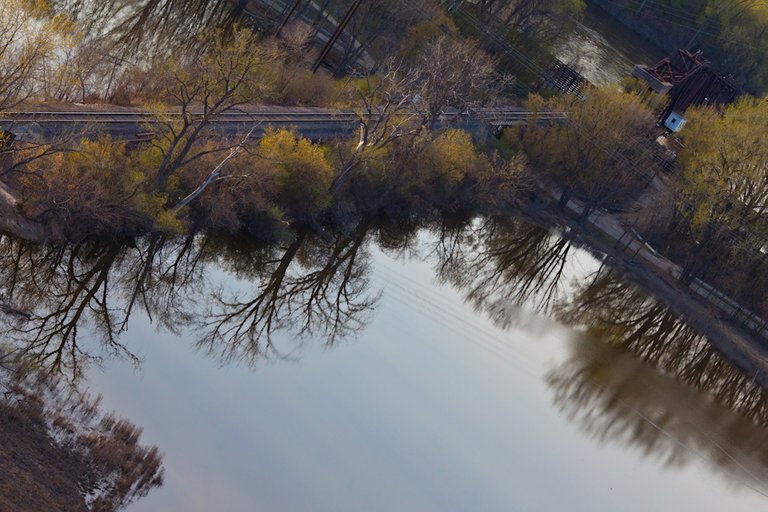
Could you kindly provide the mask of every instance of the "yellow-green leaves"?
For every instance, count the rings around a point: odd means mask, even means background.
[[[746,97],[727,108],[722,116],[711,110],[693,110],[688,112],[689,122],[683,133],[685,147],[678,158],[681,173],[680,188],[680,208],[690,216],[690,224],[694,232],[699,232],[712,223],[732,229],[743,227],[753,231],[764,224],[768,206],[768,103]]]
[[[278,169],[278,180],[280,184],[279,198],[282,205],[297,220],[304,222],[331,204],[330,187],[333,176],[333,171],[323,148],[286,130],[268,131],[259,143],[258,154],[266,159],[268,163]]]

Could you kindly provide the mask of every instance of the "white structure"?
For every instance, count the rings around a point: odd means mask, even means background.
[[[678,132],[682,129],[686,122],[685,118],[683,117],[682,113],[677,111],[673,111],[666,120],[664,124],[670,131],[674,132]]]

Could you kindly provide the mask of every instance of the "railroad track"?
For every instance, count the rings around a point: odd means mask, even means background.
[[[80,112],[62,111],[37,111],[33,112],[0,112],[0,119],[18,123],[140,123],[152,122],[157,119],[168,119],[179,118],[183,115],[178,112],[122,112],[84,111]],[[280,122],[356,122],[360,119],[354,111],[339,111],[326,112],[233,112],[217,115],[210,121],[214,123],[242,123],[255,122],[259,123]],[[509,120],[513,121],[533,119],[558,120],[565,119],[567,114],[555,112],[536,112],[516,110],[483,110],[469,113],[450,112],[441,114],[442,119],[451,120],[459,119],[471,121],[494,120]],[[193,118],[203,117],[201,113],[192,113]]]
[[[15,111],[0,113],[0,129],[13,133],[20,141],[47,142],[65,134],[90,137],[106,134],[127,141],[145,141],[155,137],[159,120],[171,121],[182,118],[179,112],[117,111]],[[220,114],[211,119],[207,130],[230,135],[253,131],[253,137],[260,137],[269,127],[294,129],[304,137],[318,141],[338,139],[353,136],[360,122],[359,115],[350,110],[318,111],[278,111],[255,110]],[[456,111],[442,113],[437,126],[455,126],[472,132],[487,127],[497,130],[506,126],[525,123],[533,119],[541,123],[555,122],[566,118],[565,114],[552,112],[537,113],[523,110],[501,109],[487,109],[475,112],[465,113]],[[204,114],[192,112],[192,118],[200,118]]]

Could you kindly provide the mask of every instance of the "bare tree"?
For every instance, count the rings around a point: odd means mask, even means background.
[[[0,111],[15,107],[35,94],[40,84],[43,62],[53,49],[45,28],[34,27],[35,21],[29,18],[36,12],[20,0],[9,0],[0,3]]]
[[[496,69],[496,61],[484,52],[477,41],[457,39],[444,34],[428,44],[417,61],[408,71],[409,85],[412,89],[413,105],[424,126],[430,129],[434,129],[443,111],[448,107],[461,111],[475,110],[496,103],[500,95],[511,82],[513,78],[498,73]]]
[[[213,152],[230,150],[240,143],[230,144],[212,149],[196,150],[212,123],[225,114],[240,111],[240,107],[258,100],[261,85],[256,74],[262,58],[253,34],[248,29],[239,29],[230,40],[224,39],[221,33],[215,33],[209,41],[209,46],[203,53],[194,57],[190,61],[177,63],[171,66],[167,96],[180,111],[169,114],[159,113],[156,120],[161,129],[160,140],[156,145],[163,155],[157,171],[156,181],[159,188],[163,189],[169,177],[191,162]]]

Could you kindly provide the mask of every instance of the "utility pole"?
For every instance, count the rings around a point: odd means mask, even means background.
[[[363,0],[355,0],[343,18],[337,25],[336,29],[329,40],[323,48],[320,55],[312,68],[313,73],[317,71],[324,60],[330,52],[352,18]]]
[[[277,28],[273,34],[278,37],[281,31],[290,20],[290,19],[299,7],[303,0],[296,0],[291,8],[283,19],[279,26]]]

